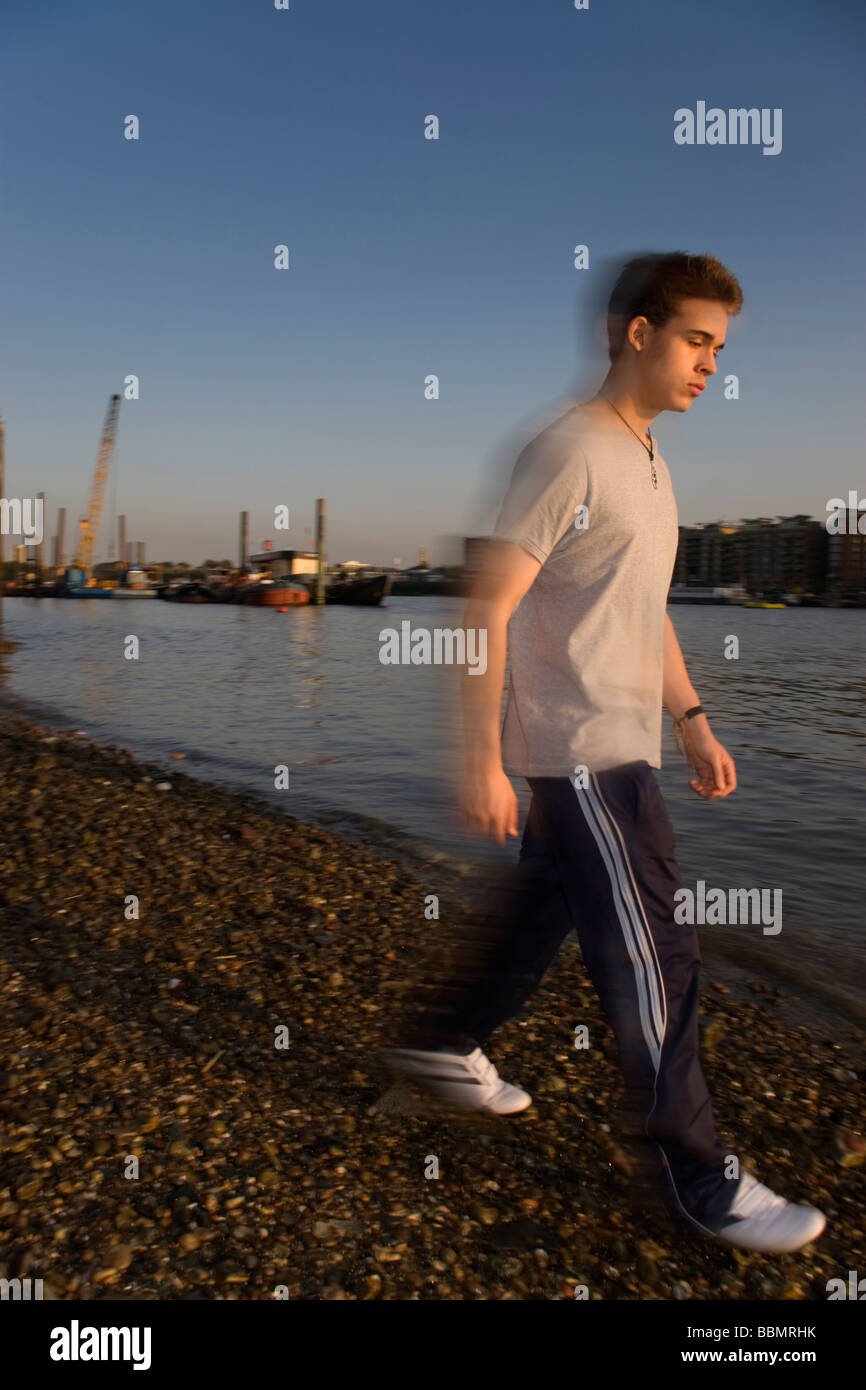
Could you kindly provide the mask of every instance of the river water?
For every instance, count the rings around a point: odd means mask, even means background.
[[[472,865],[516,856],[516,846],[486,846],[461,830],[454,809],[457,768],[453,723],[456,685],[453,668],[382,665],[379,632],[409,619],[414,627],[456,627],[463,612],[459,599],[391,597],[378,609],[331,606],[279,612],[232,606],[102,601],[5,599],[3,636],[21,645],[5,659],[0,700],[55,725],[79,730],[196,776],[255,792],[304,820],[322,820],[337,829]],[[687,788],[688,772],[666,730],[660,782],[676,829],[678,855],[686,884],[782,890],[784,925],[800,928],[800,952],[832,976],[862,963],[866,877],[862,794],[866,741],[863,688],[866,611],[809,609],[763,610],[675,605],[670,609],[693,683],[738,768],[739,790],[723,802],[704,803]],[[289,790],[274,790],[274,768],[289,767]],[[739,637],[739,660],[724,659],[725,638]],[[124,658],[125,638],[138,637],[139,660]],[[754,925],[732,930],[777,942]],[[168,759],[176,751],[187,755],[183,764]],[[520,783],[522,810],[529,799]]]

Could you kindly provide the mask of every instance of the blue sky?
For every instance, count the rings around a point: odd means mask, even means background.
[[[129,372],[141,377],[141,400],[122,404],[116,465],[103,516],[126,512],[129,537],[146,539],[149,559],[236,556],[237,511],[248,508],[254,544],[271,532],[274,504],[291,507],[290,544],[304,545],[317,495],[329,499],[329,558],[412,563],[421,544],[439,561],[453,557],[445,538],[480,528],[515,439],[581,385],[599,386],[607,361],[593,346],[587,315],[615,259],[647,249],[714,253],[737,275],[746,307],[730,325],[722,367],[740,376],[740,401],[724,401],[720,375],[686,416],[661,415],[655,429],[676,485],[681,522],[800,511],[822,516],[827,498],[862,486],[864,321],[862,99],[863,9],[852,0],[733,0],[703,8],[673,0],[594,1],[581,13],[567,0],[465,0],[447,7],[402,0],[296,0],[282,13],[268,0],[91,1],[85,6],[3,0],[0,92],[3,310],[0,399],[6,427],[6,496],[47,492],[49,538],[61,504],[73,529],[86,504],[105,405]],[[677,147],[674,110],[697,104],[783,109],[783,152],[766,157],[759,146]],[[573,269],[574,244],[590,246],[590,270]],[[275,244],[290,246],[290,270],[273,269]],[[139,115],[141,140],[123,139],[123,118]],[[439,374],[441,399],[424,400],[426,374]],[[422,138],[428,113],[440,117],[439,141]],[[107,523],[96,556],[107,555]]]

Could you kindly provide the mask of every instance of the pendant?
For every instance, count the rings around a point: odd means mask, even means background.
[[[657,490],[658,488],[658,483],[657,474],[654,465],[651,464],[651,476],[653,488]]]

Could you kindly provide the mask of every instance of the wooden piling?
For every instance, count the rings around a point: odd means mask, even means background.
[[[316,539],[317,561],[317,574],[315,590],[315,603],[320,604],[325,604],[325,574],[326,564],[325,543],[326,521],[326,499],[316,499]]]
[[[65,557],[64,553],[65,541],[66,508],[59,508],[58,513],[56,545],[55,562],[55,575],[59,578],[63,571],[65,562]]]
[[[0,638],[2,638],[2,603],[5,586],[4,534],[0,526]],[[0,411],[0,498],[5,497],[4,488],[5,439],[2,413]]]
[[[36,571],[35,578],[35,582],[38,588],[41,588],[44,577],[44,540],[45,518],[45,493],[40,491],[37,495],[37,501],[41,503],[42,529],[42,538],[35,548],[35,565]]]

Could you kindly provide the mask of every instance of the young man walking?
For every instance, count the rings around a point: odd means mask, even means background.
[[[677,254],[639,257],[623,267],[608,307],[610,371],[594,399],[575,405],[528,444],[519,457],[497,522],[489,559],[466,610],[465,627],[487,628],[486,675],[463,678],[467,768],[461,802],[465,822],[501,843],[517,833],[517,798],[508,776],[525,776],[533,793],[513,893],[477,974],[449,1007],[431,1007],[415,1019],[401,1046],[382,1053],[389,1065],[458,1105],[508,1115],[532,1103],[527,1093],[503,1081],[482,1049],[498,1024],[513,1016],[534,990],[570,929],[576,929],[586,966],[615,1034],[629,1105],[662,1167],[668,1202],[690,1229],[733,1245],[769,1252],[794,1251],[820,1235],[826,1218],[814,1208],[787,1202],[740,1169],[735,1155],[718,1136],[699,1057],[698,1012],[700,957],[695,926],[675,921],[675,893],[682,885],[670,822],[653,769],[661,766],[662,706],[674,716],[695,775],[689,786],[704,799],[727,797],[737,787],[733,760],[715,737],[688,674],[666,605],[678,543],[677,512],[670,477],[649,427],[661,410],[687,412],[716,371],[729,320],[743,305],[736,279],[712,257]],[[510,694],[500,737],[500,706],[509,642]]]

